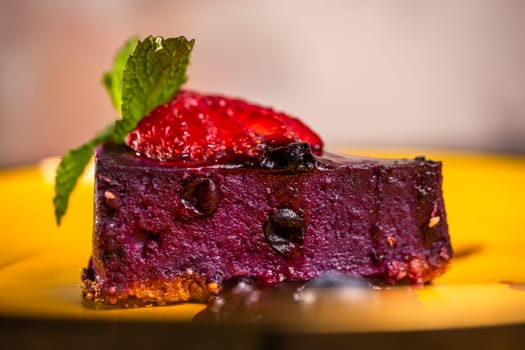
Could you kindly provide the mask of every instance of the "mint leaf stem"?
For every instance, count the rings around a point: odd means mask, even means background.
[[[84,144],[77,148],[69,151],[62,159],[56,171],[55,182],[55,196],[53,200],[55,211],[56,225],[60,225],[62,218],[66,211],[71,193],[76,185],[80,177],[89,163],[93,153],[93,148],[102,143],[109,141],[112,137],[114,125],[113,122],[106,130]]]

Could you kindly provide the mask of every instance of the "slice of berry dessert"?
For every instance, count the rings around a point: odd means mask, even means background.
[[[421,157],[409,160],[385,160],[335,155],[323,151],[323,143],[319,136],[297,119],[283,113],[235,99],[180,90],[178,84],[170,96],[130,123],[136,106],[125,106],[147,98],[126,95],[128,75],[139,69],[136,57],[151,57],[170,49],[168,40],[150,37],[131,50],[122,77],[122,119],[109,131],[71,154],[95,147],[95,215],[92,258],[82,277],[83,296],[86,301],[122,307],[161,305],[192,300],[203,301],[220,292],[223,283],[231,278],[248,277],[263,286],[274,286],[282,282],[303,282],[330,270],[387,284],[408,283],[421,285],[444,273],[452,254],[442,194],[441,164]],[[64,159],[57,176],[57,189],[67,180],[68,154]],[[57,218],[62,197],[57,190]],[[160,59],[157,64],[170,65]]]

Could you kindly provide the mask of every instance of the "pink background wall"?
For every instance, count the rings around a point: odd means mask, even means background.
[[[100,82],[103,71],[109,68],[116,49],[130,36],[154,34],[168,36],[185,35],[196,40],[187,86],[201,91],[235,95],[283,110],[300,117],[320,132],[329,147],[345,146],[352,147],[438,147],[487,150],[525,153],[525,0],[477,0],[451,1],[398,0],[252,1],[233,0],[223,1],[133,1],[1,0],[0,8],[0,166],[21,164],[60,154],[88,139],[116,116]]]

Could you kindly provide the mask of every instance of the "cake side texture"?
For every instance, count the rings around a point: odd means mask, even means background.
[[[84,299],[102,304],[128,307],[152,304],[161,305],[192,300],[203,301],[220,292],[223,282],[235,277],[250,277],[260,285],[273,286],[283,282],[303,282],[328,271],[335,271],[385,284],[408,283],[420,285],[430,281],[444,272],[453,253],[449,237],[442,192],[441,163],[418,158],[411,160],[385,160],[327,155],[315,158],[314,165],[297,170],[253,168],[240,166],[225,166],[179,167],[138,157],[126,147],[105,145],[96,151],[95,212],[92,261],[84,273],[82,285]]]

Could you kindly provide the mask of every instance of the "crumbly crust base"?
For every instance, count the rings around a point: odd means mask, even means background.
[[[158,305],[159,306],[190,301],[205,302],[215,295],[219,293],[219,287],[217,283],[213,282],[207,282],[205,278],[198,274],[189,273],[169,280],[143,281],[132,283],[127,289],[119,291],[113,287],[105,289],[102,283],[88,279],[83,279],[81,283],[82,296],[85,304],[95,308],[111,307],[126,308]]]
[[[150,306],[160,306],[192,301],[197,302],[208,302],[218,295],[222,289],[222,284],[207,281],[205,277],[195,273],[188,273],[170,280],[146,281],[133,283],[128,289],[119,292],[114,288],[103,288],[103,284],[84,277],[81,283],[82,295],[85,305],[96,309],[105,308],[128,308]],[[415,257],[406,262],[395,260],[388,266],[387,277],[382,277],[377,281],[379,285],[389,281],[393,284],[422,286],[445,273],[449,265],[448,260],[437,266],[432,267],[423,259]],[[370,282],[375,282],[373,277]]]

